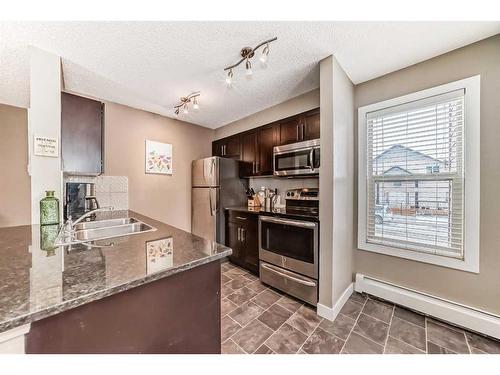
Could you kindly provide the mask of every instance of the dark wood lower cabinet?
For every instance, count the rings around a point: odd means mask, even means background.
[[[218,260],[151,283],[128,290],[33,323],[26,339],[26,353],[135,353],[216,354],[220,353],[221,338],[220,323],[220,264]]]
[[[226,210],[226,233],[228,234],[226,238],[226,246],[230,247],[233,251],[232,255],[229,257],[230,261],[254,273],[258,274],[259,270],[258,230],[258,215],[244,213],[238,211]]]

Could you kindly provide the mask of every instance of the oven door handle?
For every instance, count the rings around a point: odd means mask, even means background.
[[[290,225],[305,228],[309,228],[313,229],[316,228],[316,223],[311,222],[299,221],[284,219],[265,216],[259,216],[260,220],[262,221],[274,223],[279,224]]]
[[[278,269],[272,266],[265,264],[261,264],[262,267],[267,270],[289,279],[306,286],[312,287],[316,286],[316,283],[298,278],[279,271]]]

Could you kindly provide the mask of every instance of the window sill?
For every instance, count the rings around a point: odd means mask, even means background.
[[[479,272],[479,259],[471,257],[463,259],[454,258],[433,254],[401,249],[383,245],[364,242],[360,243],[358,241],[358,250],[367,251],[396,257],[435,265],[478,274]]]

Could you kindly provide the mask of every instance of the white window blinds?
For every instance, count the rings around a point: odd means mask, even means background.
[[[464,131],[464,90],[459,90],[371,112],[366,114],[367,136],[367,205],[366,242],[385,245],[411,251],[418,251],[459,258],[463,257],[464,199],[463,135]]]

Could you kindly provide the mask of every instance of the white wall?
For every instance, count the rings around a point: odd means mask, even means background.
[[[333,260],[333,287],[332,294],[334,303],[338,302],[346,288],[352,283],[353,265],[354,223],[354,206],[353,202],[354,190],[354,86],[338,62],[333,57]]]
[[[31,220],[33,224],[39,224],[39,202],[45,195],[45,190],[53,190],[62,205],[62,198],[61,194],[62,184],[60,150],[58,158],[33,155],[33,136],[36,135],[57,138],[60,146],[61,122],[61,65],[59,57],[34,47],[30,47],[30,106],[28,114],[28,137],[30,160],[31,186]]]
[[[319,303],[328,308],[333,308],[332,290],[333,226],[333,57],[331,56],[320,62],[320,106],[321,162],[319,184],[320,192],[321,196],[320,201],[320,236]]]
[[[321,146],[320,192],[321,196],[320,217],[321,226],[320,235],[320,277],[319,304],[318,313],[329,319],[334,318],[336,314],[335,307],[345,297],[344,293],[352,281],[352,249],[354,240],[353,225],[353,189],[354,185],[353,140],[353,98],[354,88],[352,83],[334,57],[330,56],[320,62]]]

